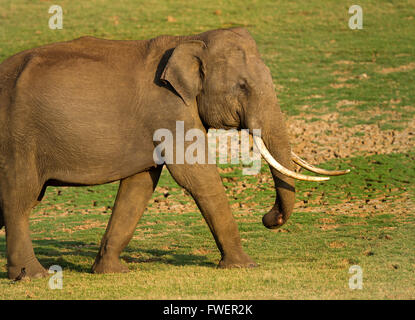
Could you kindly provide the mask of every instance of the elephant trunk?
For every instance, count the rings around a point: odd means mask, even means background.
[[[247,117],[247,125],[251,132],[255,129],[261,129],[261,136],[260,140],[256,140],[254,135],[255,142],[261,141],[262,146],[276,162],[293,173],[293,165],[289,141],[284,119],[277,101],[276,97],[267,100],[268,104],[257,104],[262,111],[253,113]],[[264,215],[262,220],[265,227],[272,229],[282,226],[289,218],[293,210],[295,201],[295,182],[293,178],[282,173],[270,164],[270,169],[274,180],[276,195],[274,205],[270,211]]]
[[[282,226],[288,219],[293,211],[295,200],[295,180],[279,172],[270,165],[270,169],[274,180],[276,195],[275,202],[271,210],[263,216],[262,220],[265,227],[272,229]],[[286,168],[292,170],[293,166],[290,155],[291,153],[291,149],[288,143],[288,140],[286,136],[277,138],[267,135],[263,135],[264,142],[274,159],[275,159]]]

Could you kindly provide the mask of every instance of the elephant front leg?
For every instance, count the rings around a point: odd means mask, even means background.
[[[218,266],[222,268],[241,267],[255,267],[256,265],[250,257],[243,251],[237,225],[232,215],[223,185],[215,165],[184,164],[186,165],[168,165],[168,169],[178,184],[184,188],[191,194],[199,208],[211,231],[222,256]]]
[[[97,273],[111,273],[128,272],[128,268],[122,264],[119,258],[121,253],[131,239],[138,223],[153,192],[158,182],[162,167],[161,166],[121,180],[113,211],[105,233],[101,242],[101,247],[92,268],[92,272]]]

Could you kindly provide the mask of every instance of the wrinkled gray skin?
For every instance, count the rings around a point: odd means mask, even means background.
[[[274,158],[287,168],[292,168],[289,143],[283,118],[276,97],[270,72],[261,59],[255,41],[245,29],[214,30],[197,35],[184,37],[163,36],[147,41],[112,41],[86,37],[67,42],[53,44],[18,53],[0,64],[0,223],[6,225],[8,276],[13,279],[25,268],[27,277],[46,276],[45,270],[35,257],[29,233],[29,215],[32,209],[41,199],[47,185],[95,185],[121,180],[113,212],[92,271],[100,273],[129,271],[119,260],[119,255],[129,241],[158,181],[162,166],[156,166],[153,159],[153,133],[161,127],[175,132],[176,120],[184,121],[185,129],[197,128],[205,131],[210,128],[261,129],[264,142]],[[167,167],[174,179],[193,196],[213,235],[221,254],[220,267],[250,267],[256,265],[243,250],[237,228],[216,166],[208,164],[172,164]],[[275,228],[284,224],[291,214],[294,204],[294,181],[270,169],[275,180],[276,202],[270,212],[263,217],[263,224],[269,228]]]

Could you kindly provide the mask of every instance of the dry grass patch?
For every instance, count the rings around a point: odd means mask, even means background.
[[[336,89],[347,88],[353,88],[357,86],[353,84],[343,83],[334,83],[329,85],[331,86],[331,87]]]
[[[397,67],[393,68],[393,67],[387,68],[383,68],[377,72],[380,72],[378,73],[386,74],[398,72],[406,72],[411,71],[415,69],[415,63],[413,62],[411,62],[411,63]]]
[[[105,229],[107,222],[103,222],[95,220],[91,220],[87,219],[88,220],[84,220],[81,225],[79,225],[69,228],[63,228],[59,230],[70,234],[71,234],[77,231],[93,229],[91,228],[100,228]]]

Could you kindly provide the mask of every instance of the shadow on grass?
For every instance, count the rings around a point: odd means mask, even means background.
[[[144,263],[159,262],[176,266],[196,265],[199,266],[217,266],[210,261],[208,261],[206,257],[192,254],[182,254],[176,253],[171,250],[147,249],[139,249],[127,248],[121,258],[128,263]],[[142,258],[132,257],[125,254],[132,253],[132,252],[142,254],[149,258]]]
[[[99,247],[97,244],[87,243],[82,241],[60,240],[33,240],[34,249],[40,263],[47,268],[53,265],[58,265],[65,269],[68,269],[83,273],[90,273],[93,262],[98,252]],[[146,249],[126,248],[123,252],[121,259],[128,263],[144,263],[159,262],[176,266],[196,265],[199,266],[215,266],[213,262],[208,261],[206,257],[190,254],[179,254],[172,251],[153,249]],[[0,256],[6,257],[6,244],[4,238],[0,240]],[[78,259],[82,257],[89,258],[91,262],[89,266],[85,266],[83,262],[75,263],[69,260]],[[0,278],[7,278],[7,272],[0,271]],[[137,258],[136,254],[145,256],[147,258]],[[135,257],[131,256],[133,252]],[[66,257],[70,257],[68,260]]]
[[[53,265],[59,265],[65,269],[69,269],[80,272],[90,272],[90,267],[86,267],[70,261],[64,257],[72,257],[72,260],[82,257],[88,257],[94,259],[98,250],[98,246],[79,241],[53,240],[32,240],[35,253],[38,258],[40,263],[46,268],[47,268]],[[6,248],[5,239],[0,239],[0,256],[6,257]]]

